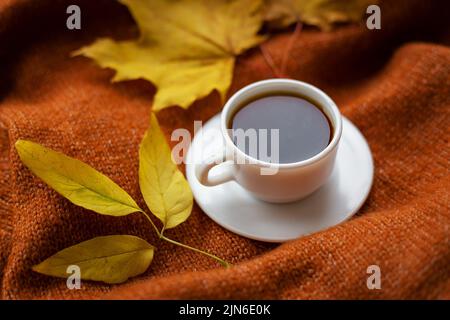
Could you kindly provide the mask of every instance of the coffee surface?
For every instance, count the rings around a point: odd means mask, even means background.
[[[260,152],[262,142],[267,145],[267,153],[273,156],[272,151],[277,150],[272,146],[271,133],[271,129],[278,129],[279,137],[278,150],[278,163],[292,163],[302,161],[311,158],[326,148],[330,141],[332,133],[332,128],[328,119],[319,106],[304,98],[299,96],[285,95],[270,95],[257,98],[242,105],[233,116],[229,125],[233,129],[233,133],[238,132],[236,129],[243,129],[244,131],[250,129],[257,132],[257,149],[253,148],[249,145],[249,138],[244,145],[237,143],[236,137],[234,136],[235,143],[242,151],[251,156],[260,160],[265,160],[264,157],[265,152]],[[266,138],[264,139],[261,134],[265,132],[259,129],[267,129]]]

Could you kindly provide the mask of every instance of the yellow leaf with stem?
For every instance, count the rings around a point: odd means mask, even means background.
[[[119,0],[128,7],[140,30],[140,38],[136,40],[119,42],[109,39],[100,39],[93,44],[78,50],[74,55],[82,55],[93,59],[102,67],[108,67],[117,71],[113,81],[118,81],[142,78],[151,81],[157,88],[152,110],[157,111],[175,104],[187,109],[196,99],[207,96],[212,90],[217,90],[223,100],[231,83],[235,59],[237,55],[261,42],[265,38],[257,34],[262,24],[262,0]]]
[[[115,216],[123,216],[135,212],[143,212],[129,194],[109,178],[82,161],[75,159],[64,154],[45,147],[39,144],[25,140],[18,140],[15,145],[17,151],[21,160],[32,172],[60,194],[73,203],[84,208],[94,211],[101,214]]]
[[[67,248],[60,251],[39,264],[33,267],[34,271],[47,275],[66,278],[71,274],[66,273],[68,267],[74,265],[80,268],[81,279],[88,280],[101,281],[112,284],[117,283],[121,283],[130,278],[145,272],[152,261],[154,253],[154,247],[142,239],[135,236],[127,235],[113,235],[97,237]]]
[[[139,151],[139,182],[142,194],[147,205],[151,212],[163,223],[164,229],[167,229],[175,227],[186,220],[190,215],[193,205],[193,196],[188,183],[183,175],[178,169],[172,158],[171,150],[158,123],[156,116],[152,112],[151,117],[150,126],[141,143]]]

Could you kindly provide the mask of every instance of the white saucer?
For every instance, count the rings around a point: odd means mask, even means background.
[[[343,132],[337,155],[335,167],[329,181],[317,191],[308,197],[297,202],[286,204],[273,204],[261,201],[253,197],[234,181],[211,187],[202,186],[194,175],[193,159],[205,159],[218,149],[223,148],[223,140],[219,133],[220,127],[220,115],[216,115],[203,125],[201,134],[196,134],[187,155],[186,174],[195,199],[200,207],[210,218],[223,227],[242,236],[257,240],[269,242],[284,242],[334,226],[347,220],[357,212],[366,199],[372,186],[374,169],[371,152],[365,139],[357,128],[347,119],[343,117]]]

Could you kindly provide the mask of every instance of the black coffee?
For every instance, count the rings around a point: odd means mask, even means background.
[[[278,130],[278,161],[268,161],[282,163],[292,163],[308,159],[324,150],[330,142],[332,135],[332,127],[329,120],[319,105],[303,97],[279,92],[257,97],[244,103],[231,118],[229,125],[232,130],[233,139],[238,148],[247,154],[257,159],[267,161],[267,157],[273,159],[273,152],[277,150],[274,144],[272,128]],[[246,131],[245,144],[237,143],[239,139],[236,133]],[[257,147],[252,146],[251,138],[257,139]],[[247,134],[252,131],[259,134]]]

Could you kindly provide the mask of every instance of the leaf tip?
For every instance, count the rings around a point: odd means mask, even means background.
[[[17,148],[21,146],[22,144],[23,146],[23,143],[27,140],[18,139],[15,143],[15,147]]]
[[[158,106],[154,105],[152,107],[152,113],[157,113],[162,109],[164,109]]]
[[[43,274],[43,272],[42,263],[36,265],[34,265],[30,268],[35,272]]]
[[[26,140],[25,140],[20,139],[15,142],[15,149],[18,151],[19,155],[24,151],[31,142]]]
[[[152,111],[150,117],[150,126],[156,129],[157,128],[159,128],[159,122],[155,112]]]
[[[169,103],[161,102],[161,101],[158,97],[158,93],[156,93],[156,94],[153,99],[154,99],[153,102],[152,109],[152,113],[156,113],[160,111],[165,108],[167,108],[171,105]]]
[[[81,48],[80,48],[74,51],[70,52],[70,56],[71,58],[83,55],[83,51],[84,47],[83,47]]]

